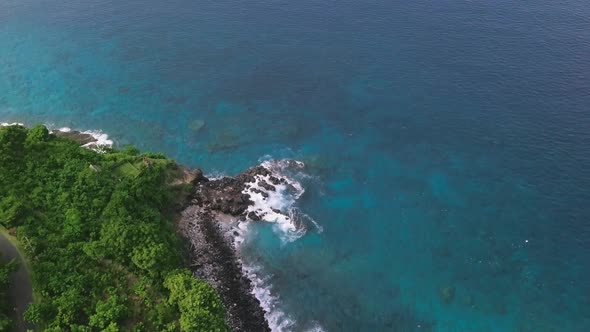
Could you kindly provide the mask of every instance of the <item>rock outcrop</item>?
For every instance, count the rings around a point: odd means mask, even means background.
[[[220,227],[221,220],[230,217],[234,217],[256,221],[262,218],[255,212],[247,209],[254,204],[246,189],[268,195],[265,191],[275,191],[277,185],[287,183],[285,179],[274,176],[271,171],[261,165],[249,169],[235,177],[225,177],[218,179],[208,179],[199,171],[190,172],[191,183],[195,186],[195,191],[189,204],[182,213],[179,225],[181,232],[190,245],[190,266],[196,276],[209,282],[220,294],[224,305],[227,311],[228,321],[232,331],[270,331],[264,312],[258,300],[252,293],[253,287],[250,280],[243,273],[240,261],[236,254],[232,241]],[[252,189],[252,183],[256,183],[265,190]]]
[[[65,131],[56,130],[51,132],[53,134],[60,137],[64,137],[73,140],[77,142],[81,145],[85,145],[91,143],[95,143],[99,141],[92,135],[87,133],[83,133],[75,130]]]
[[[259,332],[271,331],[260,303],[252,293],[252,285],[250,280],[243,274],[240,262],[229,239],[225,238],[217,220],[217,215],[209,210],[205,210],[196,205],[191,205],[184,210],[182,214],[183,233],[190,245],[190,267],[196,276],[210,283],[218,292],[226,309],[228,323],[232,331],[241,331],[248,332],[253,331]]]
[[[257,166],[249,169],[235,177],[225,177],[210,181],[205,178],[195,182],[196,188],[193,203],[207,210],[214,211],[237,217],[245,218],[247,217],[255,221],[260,220],[260,216],[257,216],[255,212],[246,213],[248,207],[254,204],[249,194],[243,192],[256,182],[261,187],[268,191],[276,191],[275,185],[287,183],[285,179],[273,176],[271,171],[262,166]],[[252,191],[257,192],[265,197],[269,194],[261,190],[252,187]],[[257,179],[257,176],[264,177],[268,177],[270,184],[266,180]]]

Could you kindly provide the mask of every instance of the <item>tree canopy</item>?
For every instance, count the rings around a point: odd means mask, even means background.
[[[1,252],[0,255],[0,331],[7,331],[11,330],[14,326],[14,321],[12,316],[13,312],[9,300],[9,295],[7,291],[10,286],[10,274],[17,269],[17,264],[13,261],[6,263],[1,261]]]
[[[24,317],[45,331],[226,331],[225,314],[219,297],[210,285],[193,277],[189,271],[183,268],[182,244],[174,229],[171,214],[176,203],[175,199],[183,187],[169,185],[174,174],[174,163],[158,154],[141,154],[134,147],[100,153],[83,148],[73,141],[51,135],[43,125],[28,129],[18,126],[0,127],[0,223],[7,228],[15,228],[18,239],[24,244],[26,257],[30,261],[33,285],[39,301],[29,307]]]

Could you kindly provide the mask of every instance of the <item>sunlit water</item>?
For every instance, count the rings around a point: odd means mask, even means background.
[[[318,1],[208,1],[0,0],[0,122],[48,123],[53,126],[104,130],[118,145],[134,144],[145,150],[161,151],[185,164],[216,174],[234,174],[263,160],[289,158],[304,161],[307,170],[296,177],[306,190],[295,206],[319,224],[291,243],[270,223],[251,224],[241,251],[271,311],[274,329],[348,331],[590,331],[590,7],[584,0],[550,1]]]

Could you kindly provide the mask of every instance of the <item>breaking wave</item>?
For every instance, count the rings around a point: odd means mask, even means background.
[[[255,205],[248,207],[247,214],[253,211],[260,220],[248,219],[241,221],[237,221],[232,230],[236,250],[239,254],[244,244],[252,233],[254,223],[261,222],[272,223],[274,232],[281,240],[285,244],[295,241],[307,233],[310,229],[321,233],[323,229],[314,219],[300,210],[296,205],[300,197],[304,194],[305,190],[300,181],[310,176],[304,172],[305,168],[304,163],[296,160],[266,160],[259,164],[272,173],[265,176],[257,175],[253,182],[248,183],[243,193],[248,194]],[[296,320],[284,310],[279,295],[273,292],[272,275],[265,274],[264,269],[259,265],[241,259],[243,273],[251,280],[255,297],[260,301],[262,307],[266,312],[265,316],[272,331],[280,332],[291,331],[295,328]],[[317,324],[311,331],[324,331]],[[280,183],[275,179],[283,179]],[[267,185],[271,183],[274,189]]]
[[[298,179],[306,176],[304,172],[304,163],[299,161],[291,160],[266,160],[260,165],[272,172],[268,175],[256,175],[254,182],[247,183],[243,193],[250,195],[250,199],[255,203],[246,210],[248,215],[252,212],[263,221],[273,223],[273,228],[276,233],[284,243],[293,242],[305,234],[310,227],[315,227],[319,232],[323,231],[320,225],[308,215],[300,211],[296,206],[296,202],[303,194],[305,190]],[[278,183],[276,179],[282,179]],[[253,221],[250,217],[248,221]],[[269,186],[270,182],[274,185]]]
[[[105,148],[113,148],[114,142],[110,139],[108,135],[100,130],[75,131],[68,127],[64,127],[52,129],[53,125],[45,125],[50,131],[52,133],[56,132],[69,133],[75,132],[84,135],[88,135],[92,137],[95,141],[87,143],[81,146],[100,152],[103,152]],[[6,122],[0,122],[0,127],[13,126],[25,126],[25,124],[17,122],[8,123]]]

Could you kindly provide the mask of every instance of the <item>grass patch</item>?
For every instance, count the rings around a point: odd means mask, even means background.
[[[118,175],[122,177],[135,178],[140,174],[140,170],[132,164],[128,162],[126,162],[122,164],[115,168],[114,172]]]

